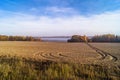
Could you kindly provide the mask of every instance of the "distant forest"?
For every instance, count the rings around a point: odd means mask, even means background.
[[[37,39],[31,36],[12,36],[0,35],[0,41],[41,41],[41,39]]]
[[[92,37],[92,42],[120,42],[120,36],[112,34],[106,34],[104,35],[97,35]]]
[[[93,36],[90,40],[87,36],[75,35],[74,35],[71,37],[72,38],[67,41],[69,42],[120,42],[120,36],[112,34],[106,34],[102,35],[97,35]]]
[[[67,41],[70,42],[120,42],[120,36],[112,34],[106,34],[102,35],[96,35],[91,38],[88,38],[88,37],[84,35],[85,36],[78,35],[74,35],[71,37],[72,38]],[[0,35],[0,41],[43,41],[39,38],[37,38],[30,36],[12,36]]]

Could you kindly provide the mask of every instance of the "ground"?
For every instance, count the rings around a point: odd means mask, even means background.
[[[0,44],[0,55],[2,60],[1,61],[5,58],[6,58],[5,55],[10,56],[17,56],[22,58],[34,60],[39,61],[51,61],[57,63],[73,63],[77,64],[94,65],[98,65],[107,66],[108,68],[112,68],[111,67],[116,69],[117,67],[117,73],[113,73],[112,76],[115,76],[120,74],[120,43],[75,43],[57,42],[26,42],[8,41],[1,41]],[[120,77],[116,76],[119,78],[120,78]],[[9,58],[8,56],[7,58]]]

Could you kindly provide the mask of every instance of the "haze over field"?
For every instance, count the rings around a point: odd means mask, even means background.
[[[120,35],[120,10],[120,0],[1,0],[0,3],[0,34],[11,35],[23,35],[42,36],[55,36],[68,35],[79,34],[84,35],[84,34],[88,35],[103,34],[110,33],[118,35]]]

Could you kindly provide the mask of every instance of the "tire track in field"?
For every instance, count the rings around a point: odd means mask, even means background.
[[[58,58],[50,56],[52,54],[47,52],[46,53],[44,52],[39,52],[41,51],[37,52],[33,54],[35,58],[36,57],[44,60],[57,61],[58,59]]]
[[[51,53],[49,55],[55,58],[61,58],[57,56],[56,56]]]
[[[57,55],[53,55],[57,53],[54,53],[54,54],[50,52],[37,52],[33,54],[34,56],[35,58],[35,56],[39,57],[39,56],[49,60],[60,60],[64,58],[71,58],[68,56],[64,55],[60,53],[58,53]]]
[[[56,55],[55,55],[51,53],[49,55],[56,58],[72,58],[70,56],[64,55],[60,53],[59,53]]]
[[[67,62],[71,60],[73,60],[75,59],[69,56],[65,55],[64,55],[61,53],[50,53],[49,55],[55,58],[56,60],[64,62]]]
[[[107,60],[116,62],[118,59],[118,58],[109,53],[95,47],[90,44],[86,43],[88,46],[94,50],[101,55],[101,59],[103,60]]]
[[[46,53],[44,52],[40,52],[36,54],[35,55],[35,56],[39,56],[44,58],[47,59],[54,59],[58,58],[58,57],[50,55],[52,54],[47,52]]]

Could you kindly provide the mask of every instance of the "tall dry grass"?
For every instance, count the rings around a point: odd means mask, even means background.
[[[84,64],[68,63],[55,62],[49,61],[40,61],[32,59],[25,58],[14,56],[6,55],[2,55],[4,56],[0,56],[0,80],[32,80],[117,80],[119,77],[119,73],[116,68],[112,68],[110,71],[107,67],[98,65],[90,64],[92,65]],[[114,76],[111,76],[111,72],[114,73]]]

